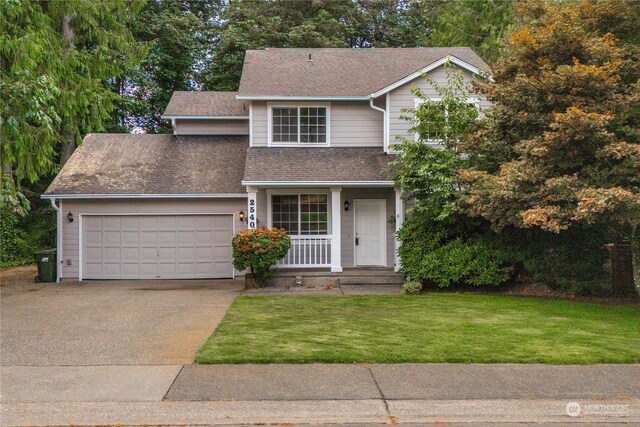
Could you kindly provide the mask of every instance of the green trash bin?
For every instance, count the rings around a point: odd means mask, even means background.
[[[35,282],[55,282],[57,278],[57,249],[51,249],[38,252],[34,255],[38,270],[38,275],[34,278]]]

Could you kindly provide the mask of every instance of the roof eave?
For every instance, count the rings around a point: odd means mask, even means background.
[[[396,183],[393,181],[373,180],[357,181],[263,181],[243,180],[241,185],[248,186],[260,186],[283,187],[311,187],[342,186],[365,187],[393,187]]]
[[[125,193],[103,194],[76,194],[62,193],[60,194],[50,193],[41,195],[41,199],[142,199],[149,198],[160,199],[169,198],[173,199],[177,198],[182,199],[213,198],[247,198],[247,193],[217,193],[189,194],[185,193],[169,194],[147,194]]]
[[[208,116],[210,115],[192,115],[194,116],[186,115],[161,115],[161,119],[173,120],[176,119],[185,120],[183,119],[198,120],[248,120],[250,116],[234,116],[214,115]]]
[[[329,101],[333,100],[340,101],[368,101],[369,97],[368,95],[348,96],[288,96],[263,95],[237,95],[236,98],[240,100],[269,101]]]

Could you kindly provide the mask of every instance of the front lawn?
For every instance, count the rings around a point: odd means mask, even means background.
[[[461,294],[433,293],[415,297],[399,296],[346,296],[342,297],[294,296],[238,297],[221,324],[198,352],[195,362],[204,364],[225,363],[354,363],[444,362],[585,364],[598,363],[640,363],[640,307],[623,307],[559,300]]]

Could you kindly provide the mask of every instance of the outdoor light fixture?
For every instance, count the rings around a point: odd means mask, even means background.
[[[344,207],[345,211],[348,211],[349,209],[350,204],[349,201],[345,201],[344,203]]]
[[[70,211],[67,216],[69,222],[73,222],[74,220],[73,214]]]
[[[245,219],[245,213],[241,210],[238,215],[240,221],[244,221]]]

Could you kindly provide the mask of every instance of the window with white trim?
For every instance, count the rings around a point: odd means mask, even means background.
[[[328,108],[324,106],[273,106],[271,109],[271,139],[273,144],[327,144],[328,140]]]
[[[328,194],[295,194],[279,195],[273,194],[271,199],[272,205],[271,211],[272,217],[272,227],[285,229],[289,235],[328,235]]]

